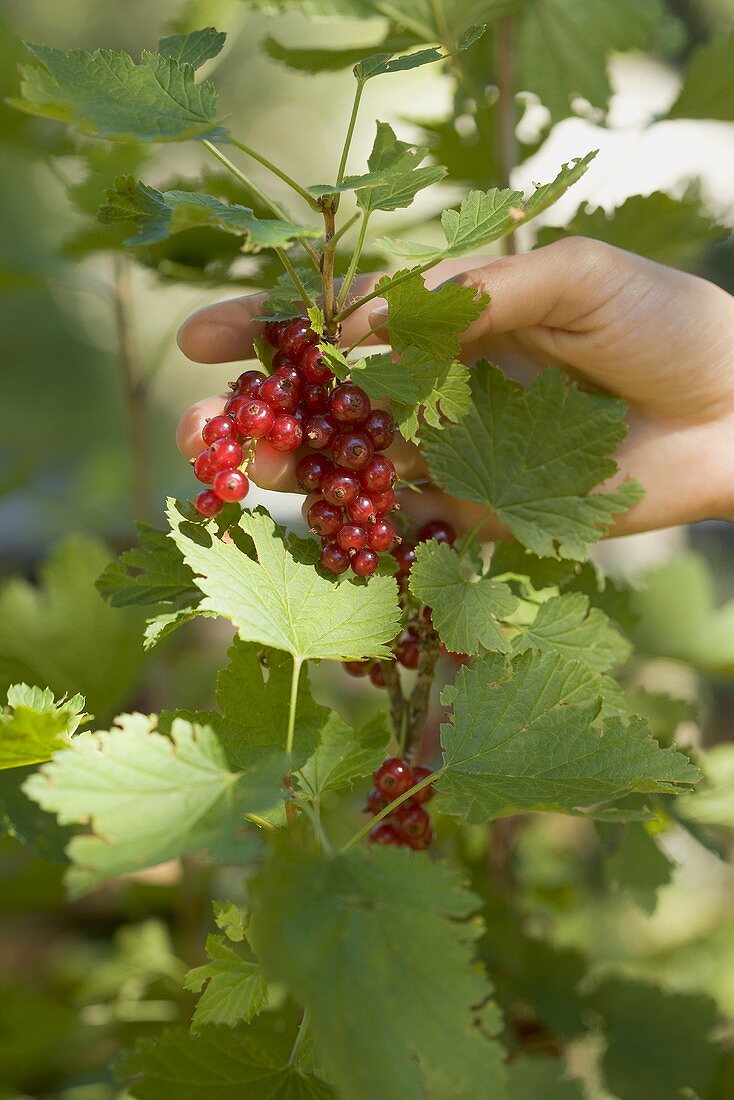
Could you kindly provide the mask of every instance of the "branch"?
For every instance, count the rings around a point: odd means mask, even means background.
[[[420,640],[420,658],[416,683],[408,702],[407,713],[407,728],[406,747],[413,745],[421,735],[427,716],[436,665],[440,652],[441,646],[439,637],[432,625],[423,623]]]

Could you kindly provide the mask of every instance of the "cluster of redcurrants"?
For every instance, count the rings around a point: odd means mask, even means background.
[[[423,805],[433,797],[433,787],[429,784],[404,801],[396,810],[381,821],[370,831],[370,841],[377,845],[408,846],[415,850],[423,850],[429,847],[433,839],[430,818]],[[389,758],[373,773],[373,789],[368,794],[366,811],[377,814],[402,794],[431,775],[430,769],[410,764],[406,759]]]

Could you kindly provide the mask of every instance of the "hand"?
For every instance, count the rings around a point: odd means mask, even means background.
[[[646,499],[620,518],[612,533],[620,535],[713,517],[734,518],[734,299],[712,284],[595,241],[573,237],[527,254],[500,258],[457,274],[458,265],[438,265],[427,277],[430,286],[447,279],[491,294],[490,305],[462,337],[464,359],[470,364],[485,356],[517,374],[558,362],[577,378],[625,399],[630,407],[628,437],[616,457],[621,469],[612,484],[632,475],[646,488]],[[179,345],[188,357],[205,364],[249,357],[261,326],[252,320],[261,308],[263,296],[246,296],[200,310],[186,321],[179,334]],[[446,518],[460,530],[473,526],[483,510],[431,487],[421,493],[403,492],[402,505],[419,519]],[[266,488],[295,491],[294,456],[280,454],[261,442],[250,470],[254,481]],[[179,447],[189,458],[199,450],[202,422],[222,409],[223,395],[199,402],[182,417],[178,432]],[[402,443],[392,457],[404,478],[426,476],[419,450]],[[378,308],[354,312],[344,327],[347,344],[385,317]],[[361,280],[355,292],[361,295],[371,290],[377,277]],[[488,539],[502,533],[499,524],[490,522],[483,533]],[[368,342],[385,342],[387,333],[378,331]]]

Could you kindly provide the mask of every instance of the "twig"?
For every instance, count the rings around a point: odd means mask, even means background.
[[[426,720],[437,660],[440,654],[440,639],[434,628],[428,624],[424,624],[424,628],[421,632],[420,647],[420,658],[416,683],[407,705],[406,743],[404,749],[411,747],[418,739],[422,732]]]
[[[405,718],[406,702],[402,692],[397,662],[390,660],[382,662],[383,675],[390,702],[391,719],[395,735],[400,743],[403,734]]]

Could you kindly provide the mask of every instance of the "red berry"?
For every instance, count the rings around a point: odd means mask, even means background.
[[[283,351],[277,351],[273,357],[271,365],[271,373],[275,373],[283,368],[283,367],[296,368],[296,364],[294,360]]]
[[[349,567],[350,559],[349,555],[343,551],[334,543],[324,547],[320,559],[321,565],[327,570],[335,574],[341,574]]]
[[[296,357],[304,348],[318,340],[309,323],[305,318],[297,318],[286,323],[279,333],[278,345],[280,350],[291,356]]]
[[[242,373],[234,384],[233,388],[236,396],[254,397],[258,396],[259,389],[266,376],[262,372],[255,370],[249,370]]]
[[[395,489],[389,488],[381,492],[371,494],[374,506],[374,511],[376,516],[384,516],[396,506]]]
[[[207,518],[213,518],[220,512],[223,506],[223,501],[211,490],[206,490],[198,494],[194,503],[197,511],[203,516]]]
[[[420,656],[420,647],[415,638],[409,635],[401,640],[396,647],[395,651],[398,662],[404,667],[408,669],[413,670],[418,667]]]
[[[276,377],[284,378],[291,382],[296,389],[298,400],[300,397],[300,389],[302,378],[296,366],[290,363],[289,364],[278,368],[275,372]]]
[[[425,836],[430,831],[430,819],[428,814],[422,807],[413,805],[401,805],[393,814],[394,827],[401,837],[408,842]]]
[[[222,470],[215,476],[213,484],[213,491],[223,502],[234,502],[244,499],[249,490],[249,480],[243,472],[236,470]]]
[[[227,439],[219,439],[210,447],[211,467],[214,472],[237,468],[243,462],[243,453],[241,445],[235,441]]]
[[[269,443],[276,450],[283,452],[293,452],[301,445],[303,434],[301,425],[294,416],[285,413],[276,417],[275,421],[267,437]]]
[[[326,500],[321,499],[315,502],[309,509],[307,515],[307,521],[312,532],[322,537],[334,536],[343,524],[343,513],[341,507],[333,504]]]
[[[375,455],[369,462],[360,468],[360,481],[365,491],[369,493],[382,493],[391,487],[396,474],[395,467],[389,459],[382,455]]]
[[[338,464],[351,470],[358,471],[362,470],[374,461],[374,449],[368,434],[358,430],[348,430],[338,434],[332,444],[332,455]]]
[[[421,836],[407,839],[406,844],[413,850],[426,850],[432,844],[434,837],[430,828]]]
[[[333,373],[323,359],[318,345],[310,345],[305,348],[300,355],[299,360],[299,366],[304,376],[311,381],[315,383],[323,383],[329,380],[333,377]]]
[[[239,429],[245,437],[257,439],[264,437],[272,428],[275,421],[275,414],[272,408],[265,401],[258,399],[249,399],[236,411],[236,422]]]
[[[301,405],[308,413],[321,412],[325,411],[328,406],[329,395],[324,386],[309,382],[307,382],[301,386]]]
[[[325,475],[333,470],[333,465],[330,460],[321,454],[310,454],[301,458],[296,467],[296,478],[301,489],[307,493],[318,491]]]
[[[269,404],[274,411],[290,413],[294,410],[298,402],[299,391],[297,386],[291,379],[278,374],[274,374],[267,378],[260,387],[260,399]]]
[[[451,524],[443,520],[433,520],[423,525],[418,532],[417,537],[418,542],[431,540],[432,539],[440,543],[446,543],[452,546],[456,538],[456,533]]]
[[[415,546],[411,543],[402,543],[392,551],[394,557],[398,564],[398,574],[407,575],[412,567],[416,560],[416,555]]]
[[[326,500],[335,505],[345,506],[355,500],[359,493],[359,484],[356,478],[348,473],[337,468],[325,476],[322,482],[321,491]]]
[[[218,415],[208,420],[202,430],[202,438],[204,443],[208,446],[210,446],[219,439],[230,439],[235,437],[237,433],[235,425],[231,417],[227,415]]]
[[[204,449],[197,457],[193,464],[194,473],[198,480],[206,484],[210,484],[213,480],[216,471],[213,466],[211,452],[209,449]]]
[[[384,846],[403,846],[402,839],[393,826],[387,822],[381,822],[372,829],[369,835],[369,839],[371,843]]]
[[[356,576],[363,577],[368,577],[374,574],[379,565],[379,558],[377,553],[371,549],[365,548],[357,552],[351,559],[351,567]]]
[[[369,661],[345,661],[341,665],[348,674],[356,678],[361,678],[370,674],[371,665]]]
[[[430,801],[435,793],[432,785],[429,785],[411,796],[410,801],[416,805]],[[431,769],[418,765],[413,767],[413,781],[417,784],[427,777],[432,774]]]
[[[392,800],[408,790],[413,784],[413,774],[410,765],[404,760],[397,758],[388,758],[375,772],[373,776],[373,782],[378,791]]]
[[[347,507],[347,512],[349,517],[353,522],[362,524],[374,520],[375,516],[375,506],[371,498],[364,494],[360,493]]]
[[[347,552],[354,552],[362,550],[365,546],[367,541],[367,530],[362,526],[354,524],[344,524],[337,533],[336,539],[337,543],[341,549]]]
[[[380,793],[374,786],[369,792],[367,796],[367,809],[374,814],[378,813],[388,805],[390,800]]]
[[[282,329],[287,322],[274,320],[266,323],[264,329],[264,335],[267,342],[273,347],[277,347],[278,346],[280,334]]]
[[[370,679],[373,685],[381,688],[385,688],[385,679],[381,661],[376,661],[372,666],[369,673]]]
[[[390,446],[394,439],[396,428],[394,420],[388,412],[380,409],[372,409],[362,423],[361,428],[368,433],[372,440],[375,451],[384,451]]]
[[[395,538],[395,529],[392,523],[385,519],[378,519],[367,527],[367,544],[370,549],[380,552],[388,551],[392,548]]]
[[[330,398],[330,409],[334,417],[339,421],[345,423],[356,423],[364,419],[371,409],[369,397],[363,389],[351,382],[345,382],[338,385],[333,391]]]
[[[329,416],[323,413],[316,413],[308,417],[304,425],[304,434],[307,445],[313,450],[322,451],[328,449],[337,433],[338,427],[335,421]]]

